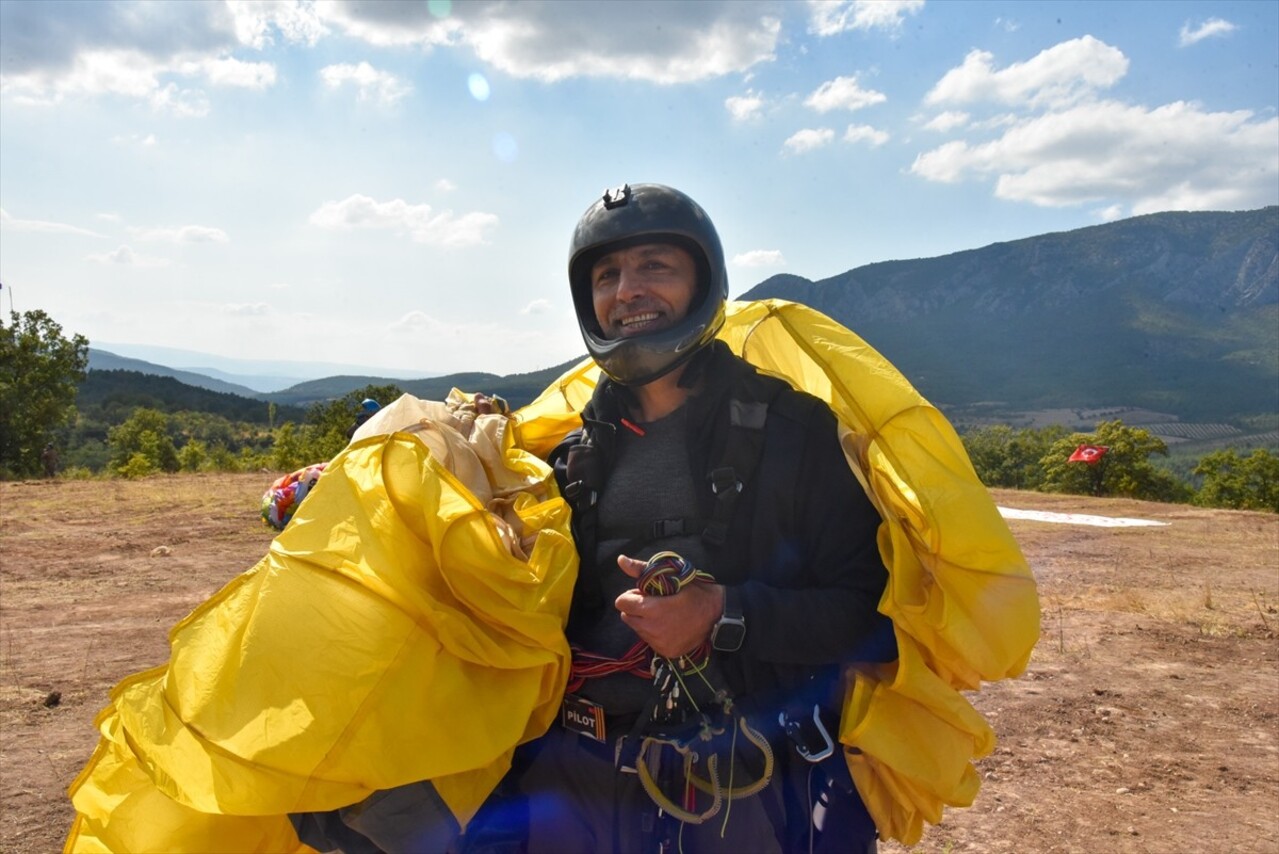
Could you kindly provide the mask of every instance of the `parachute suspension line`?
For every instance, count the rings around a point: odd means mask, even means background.
[[[627,650],[621,657],[616,659],[587,651],[576,645],[571,646],[572,660],[566,692],[571,694],[579,690],[588,679],[598,678],[618,673],[628,673],[635,676],[647,679],[651,678],[651,649],[642,641],[638,641]]]
[[[573,693],[580,689],[587,680],[620,673],[627,673],[647,679],[652,677],[652,651],[645,642],[639,641],[628,649],[621,657],[616,659],[588,651],[576,646],[571,647],[572,661],[566,692]],[[649,560],[637,583],[638,589],[646,595],[671,596],[693,582],[714,582],[711,575],[695,568],[692,563],[673,552],[659,552]],[[695,650],[680,658],[680,667],[676,668],[676,676],[682,683],[682,675],[697,673],[710,688],[701,672],[709,660],[710,643],[704,643]]]
[[[643,788],[660,809],[683,823],[701,824],[718,814],[727,799],[721,835],[725,833],[733,799],[754,795],[767,786],[774,771],[774,756],[766,738],[749,724],[745,717],[734,714],[734,704],[727,690],[715,688],[707,677],[711,656],[711,644],[705,640],[699,647],[675,660],[653,658],[653,676],[664,702],[659,705],[671,711],[679,701],[687,702],[700,719],[695,733],[687,738],[648,736],[643,739],[636,766]],[[714,583],[713,576],[694,567],[690,561],[673,552],[665,551],[653,554],[637,582],[638,589],[646,595],[671,596],[693,583]],[[724,733],[724,727],[713,725],[709,712],[698,705],[694,692],[689,690],[685,678],[695,676],[704,685],[733,729],[730,744],[727,786],[720,783],[718,757],[710,741]],[[660,761],[660,752],[649,758],[649,747],[669,747],[682,757],[686,791],[683,806],[678,806],[663,792],[654,778],[650,766]],[[734,789],[734,776],[739,731],[765,757],[760,779]],[[695,812],[695,790],[711,795],[712,803],[703,813]],[[696,771],[700,757],[694,746],[699,741],[706,743],[705,778]]]

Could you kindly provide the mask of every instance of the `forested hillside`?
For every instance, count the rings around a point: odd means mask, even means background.
[[[232,420],[265,425],[291,420],[300,421],[305,415],[305,408],[278,403],[273,412],[270,403],[233,393],[213,391],[181,382],[174,378],[143,373],[131,370],[90,370],[78,390],[76,404],[82,415],[111,423],[122,421],[137,407],[145,407],[169,413],[186,410],[203,412]]]

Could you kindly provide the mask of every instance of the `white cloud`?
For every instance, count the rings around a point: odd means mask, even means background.
[[[753,92],[749,92],[745,95],[727,97],[724,104],[734,121],[745,121],[756,118],[760,115],[764,102],[761,96]]]
[[[411,310],[387,326],[388,330],[398,333],[428,333],[432,336],[449,335],[456,335],[456,328],[420,310]]]
[[[1009,33],[1017,32],[1020,28],[1020,22],[1015,19],[1000,17],[996,17],[994,23],[995,27]]]
[[[0,3],[0,24],[6,61],[0,74],[0,90],[22,104],[56,104],[70,98],[112,95],[148,101],[156,108],[184,116],[202,116],[208,113],[208,99],[192,82],[201,81],[214,86],[232,86],[261,90],[276,83],[276,70],[270,63],[244,61],[231,55],[242,43],[235,32],[235,8],[213,3],[79,3],[71,15],[61,3]]]
[[[746,71],[757,63],[773,60],[781,29],[780,19],[761,11],[761,6],[729,0],[702,0],[696,3],[662,5],[660,27],[654,27],[654,6],[640,3],[521,3],[499,4],[453,3],[446,17],[436,17],[428,3],[339,3],[324,6],[325,22],[371,44],[428,47],[466,45],[483,61],[512,76],[552,82],[580,76],[641,80],[663,84],[683,83]]]
[[[342,63],[326,66],[319,73],[326,86],[331,89],[337,89],[348,83],[357,87],[359,100],[376,100],[385,105],[392,105],[413,92],[412,86],[389,72],[377,70],[367,62],[363,61],[357,64]]]
[[[456,247],[487,243],[486,232],[499,224],[497,215],[474,211],[456,217],[452,211],[434,212],[429,204],[412,205],[401,199],[379,202],[367,196],[355,194],[341,201],[328,201],[310,215],[310,223],[329,230],[382,229],[409,235],[414,241],[436,246]]]
[[[805,105],[823,113],[836,109],[858,110],[887,100],[885,95],[874,90],[867,90],[860,87],[857,75],[847,77],[839,77],[821,84],[805,101]]]
[[[909,172],[931,181],[954,182],[968,178],[995,178],[995,196],[1049,207],[1101,202],[1124,203],[1136,214],[1166,210],[1245,209],[1278,203],[1279,157],[1274,141],[1279,133],[1279,118],[1256,120],[1250,111],[1206,112],[1197,103],[1177,102],[1153,109],[1102,101],[1018,122],[997,139],[977,145],[955,140],[917,156]]]
[[[1197,26],[1192,28],[1189,22],[1182,26],[1179,35],[1179,46],[1184,47],[1190,46],[1210,37],[1226,36],[1238,28],[1235,24],[1220,18],[1211,18],[1204,21]]]
[[[445,193],[453,192],[457,189],[457,185],[452,181],[446,178],[441,178],[435,182],[434,186],[437,191]]]
[[[518,312],[522,315],[539,315],[547,313],[552,307],[551,300],[542,298],[532,300]]]
[[[167,259],[144,255],[137,253],[127,245],[121,245],[116,249],[108,252],[91,254],[86,256],[87,260],[106,265],[132,266],[149,268],[166,266],[170,263]]]
[[[819,129],[802,129],[784,141],[783,147],[786,152],[793,154],[802,154],[822,147],[832,142],[834,138],[834,130],[827,128]]]
[[[328,31],[315,5],[308,3],[293,3],[276,0],[227,0],[226,6],[232,17],[235,34],[239,43],[262,49],[275,43],[274,34],[279,33],[286,42],[314,45]]]
[[[487,16],[490,10],[483,8],[482,4],[458,4],[441,14],[436,14],[428,3],[384,3],[342,2],[325,3],[318,11],[324,24],[341,31],[345,34],[379,47],[430,47],[453,44],[459,41],[458,35],[467,20],[477,16]]]
[[[483,62],[506,74],[549,82],[587,76],[676,84],[747,72],[754,66],[775,60],[782,27],[776,4],[712,0],[662,6],[659,27],[654,26],[654,6],[634,3],[461,3],[229,0],[225,3],[82,3],[71,16],[58,4],[2,2],[5,60],[0,86],[6,94],[28,103],[53,104],[68,98],[112,94],[152,100],[158,107],[186,115],[205,115],[207,106],[193,90],[192,80],[199,79],[210,85],[262,89],[276,84],[278,72],[270,63],[245,61],[238,51],[265,49],[280,42],[314,45],[329,35],[347,36],[378,47],[467,48]],[[392,101],[402,96],[408,84],[384,78],[365,95]]]
[[[852,143],[865,142],[874,147],[882,146],[890,140],[890,135],[886,132],[867,125],[849,125],[842,138],[844,142]]]
[[[179,88],[175,83],[169,83],[150,94],[149,99],[152,106],[157,112],[169,112],[176,116],[199,118],[207,115],[211,108],[207,97],[202,91]]]
[[[257,303],[239,303],[225,304],[221,307],[221,311],[226,314],[238,317],[257,317],[269,315],[271,311],[269,304],[259,302]]]
[[[869,31],[877,29],[895,32],[901,29],[906,14],[915,15],[925,6],[924,0],[809,0],[810,12],[810,31],[822,36],[829,36],[851,30]]]
[[[1124,207],[1120,204],[1114,204],[1102,209],[1095,211],[1095,215],[1103,222],[1110,222],[1122,218],[1124,211]]]
[[[984,101],[1029,106],[1064,106],[1092,96],[1097,91],[1111,87],[1127,73],[1129,61],[1119,50],[1088,35],[1050,47],[1024,63],[1015,63],[1002,70],[995,70],[993,54],[980,50],[970,51],[961,66],[948,71],[924,98],[928,105],[972,103]]]
[[[970,117],[968,113],[961,111],[946,111],[939,114],[923,125],[925,129],[941,132],[945,133],[968,124]]]
[[[68,98],[114,95],[148,101],[157,112],[167,112],[180,117],[203,117],[210,112],[209,98],[202,89],[181,85],[172,77],[185,81],[199,77],[216,86],[231,86],[261,90],[276,83],[276,70],[270,63],[250,63],[228,58],[208,57],[196,60],[160,61],[133,50],[87,50],[73,58],[70,67],[53,73],[44,71],[5,75],[0,81],[0,89],[24,104],[57,104]]]
[[[197,225],[188,225],[172,228],[158,228],[146,229],[134,227],[127,229],[142,241],[161,241],[186,244],[197,243],[227,243],[229,239],[225,231],[219,228]]]
[[[186,66],[191,72],[200,71],[210,83],[216,86],[231,86],[259,90],[269,88],[275,84],[277,77],[276,66],[266,62],[245,62],[229,57],[207,59]]]
[[[732,263],[737,266],[750,268],[783,265],[785,261],[781,250],[752,250],[736,255],[732,259]]]
[[[158,145],[158,140],[154,133],[145,134],[136,134],[116,135],[111,138],[111,142],[117,145],[134,145],[146,148],[150,148]]]
[[[8,231],[65,234],[70,234],[93,237],[101,237],[102,235],[87,229],[67,224],[48,221],[16,219],[0,207],[0,228]]]

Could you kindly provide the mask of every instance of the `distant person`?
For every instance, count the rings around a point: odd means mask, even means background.
[[[369,398],[365,398],[361,403],[354,422],[348,429],[346,436],[349,440],[353,438],[354,433],[380,409],[380,405],[376,400]]]
[[[58,454],[52,442],[47,443],[41,454],[40,458],[43,465],[45,478],[53,478],[56,476],[59,460]]]

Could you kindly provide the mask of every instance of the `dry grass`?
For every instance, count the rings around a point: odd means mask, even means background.
[[[1023,677],[989,686],[971,699],[999,734],[999,746],[976,766],[983,788],[972,808],[947,811],[941,824],[928,830],[915,852],[1123,852],[1158,854],[1205,850],[1271,854],[1279,849],[1279,562],[1279,516],[1126,501],[1000,491],[999,504],[1027,509],[1160,519],[1169,527],[1104,529],[1019,520],[1010,523],[1040,583],[1042,638]],[[0,852],[57,851],[73,816],[65,790],[97,742],[91,720],[120,678],[166,660],[168,627],[263,554],[271,534],[258,520],[258,500],[273,474],[162,477],[133,482],[0,483]],[[62,694],[57,707],[43,705],[53,690]]]

